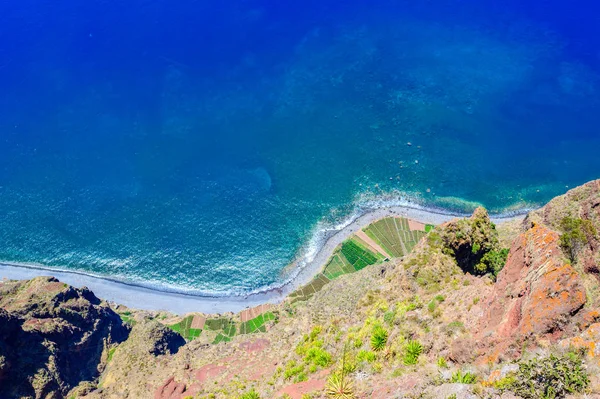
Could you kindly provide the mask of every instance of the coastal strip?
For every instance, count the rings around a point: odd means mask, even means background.
[[[88,287],[100,298],[136,309],[147,310],[163,310],[178,314],[184,314],[193,312],[212,313],[238,312],[248,308],[267,303],[278,303],[284,300],[287,295],[308,283],[320,272],[333,253],[337,246],[364,227],[380,219],[392,216],[403,217],[424,223],[437,225],[457,217],[462,217],[467,215],[449,213],[442,210],[403,206],[393,206],[366,211],[339,229],[326,232],[323,245],[311,256],[289,273],[284,283],[278,286],[260,289],[246,295],[216,296],[207,296],[174,292],[140,284],[87,274],[82,272],[61,270],[40,265],[4,262],[0,263],[0,279],[19,280],[48,275],[54,276],[61,281],[76,287]],[[515,214],[492,216],[492,220],[496,223],[523,218],[526,211]]]

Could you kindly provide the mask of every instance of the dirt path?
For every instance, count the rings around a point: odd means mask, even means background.
[[[388,253],[362,230],[358,230],[355,234],[362,240],[370,246],[374,251],[379,253],[387,258],[391,258],[390,254],[386,254]]]

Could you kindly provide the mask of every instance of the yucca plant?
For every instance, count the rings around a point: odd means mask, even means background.
[[[345,378],[344,379],[344,375],[334,374],[329,377],[326,387],[326,392],[329,397],[336,399],[354,399],[355,397],[353,390],[353,386],[351,381]]]
[[[346,378],[346,367],[345,363],[346,359],[346,347],[345,345],[343,355],[341,368],[339,373],[335,373],[330,376],[326,384],[326,393],[328,397],[335,399],[355,399],[354,391],[352,382]]]
[[[380,351],[384,349],[387,343],[388,338],[388,334],[387,330],[380,326],[376,326],[373,330],[371,338],[371,346],[374,351]]]
[[[417,364],[419,356],[421,355],[423,349],[421,344],[415,340],[410,340],[406,346],[403,361],[405,365],[413,365]]]

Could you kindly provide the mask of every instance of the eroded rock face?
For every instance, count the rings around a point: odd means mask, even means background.
[[[100,374],[102,354],[107,344],[122,342],[128,337],[128,329],[122,322],[119,316],[87,289],[76,289],[49,277],[41,277],[26,281],[0,283],[0,398],[31,397],[38,398],[63,397],[80,382],[93,380]]]
[[[525,221],[526,228],[534,223],[546,225],[557,231],[561,232],[561,222],[566,218],[579,219],[590,222],[595,234],[586,233],[585,241],[578,252],[576,262],[581,265],[586,273],[594,274],[600,281],[600,180],[596,180],[571,190],[564,195],[555,198],[542,208],[529,214]]]
[[[586,292],[580,276],[574,268],[565,261],[559,246],[559,234],[541,225],[535,225],[518,237],[513,244],[506,265],[499,275],[491,295],[484,302],[485,312],[479,323],[478,337],[484,345],[484,349],[494,362],[502,354],[511,356],[508,345],[518,352],[518,345],[525,340],[534,337],[542,337],[554,340],[560,337],[566,325],[572,321],[572,316],[582,309],[586,302]]]

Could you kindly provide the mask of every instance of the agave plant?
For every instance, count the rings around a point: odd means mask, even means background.
[[[413,365],[417,364],[418,359],[421,354],[423,349],[421,344],[417,340],[412,340],[406,345],[403,361],[405,365]]]
[[[329,397],[336,399],[354,399],[355,397],[353,389],[353,385],[351,381],[345,378],[344,374],[337,374],[337,373],[330,376],[327,382],[326,387],[326,392]]]
[[[387,330],[380,326],[376,326],[373,330],[371,338],[371,346],[374,351],[380,351],[384,349],[387,343],[388,338],[388,334]]]
[[[335,373],[330,376],[327,382],[326,387],[326,393],[328,397],[335,399],[355,399],[354,391],[352,382],[346,378],[346,355],[347,347],[344,345],[344,349],[341,368],[339,373]]]

